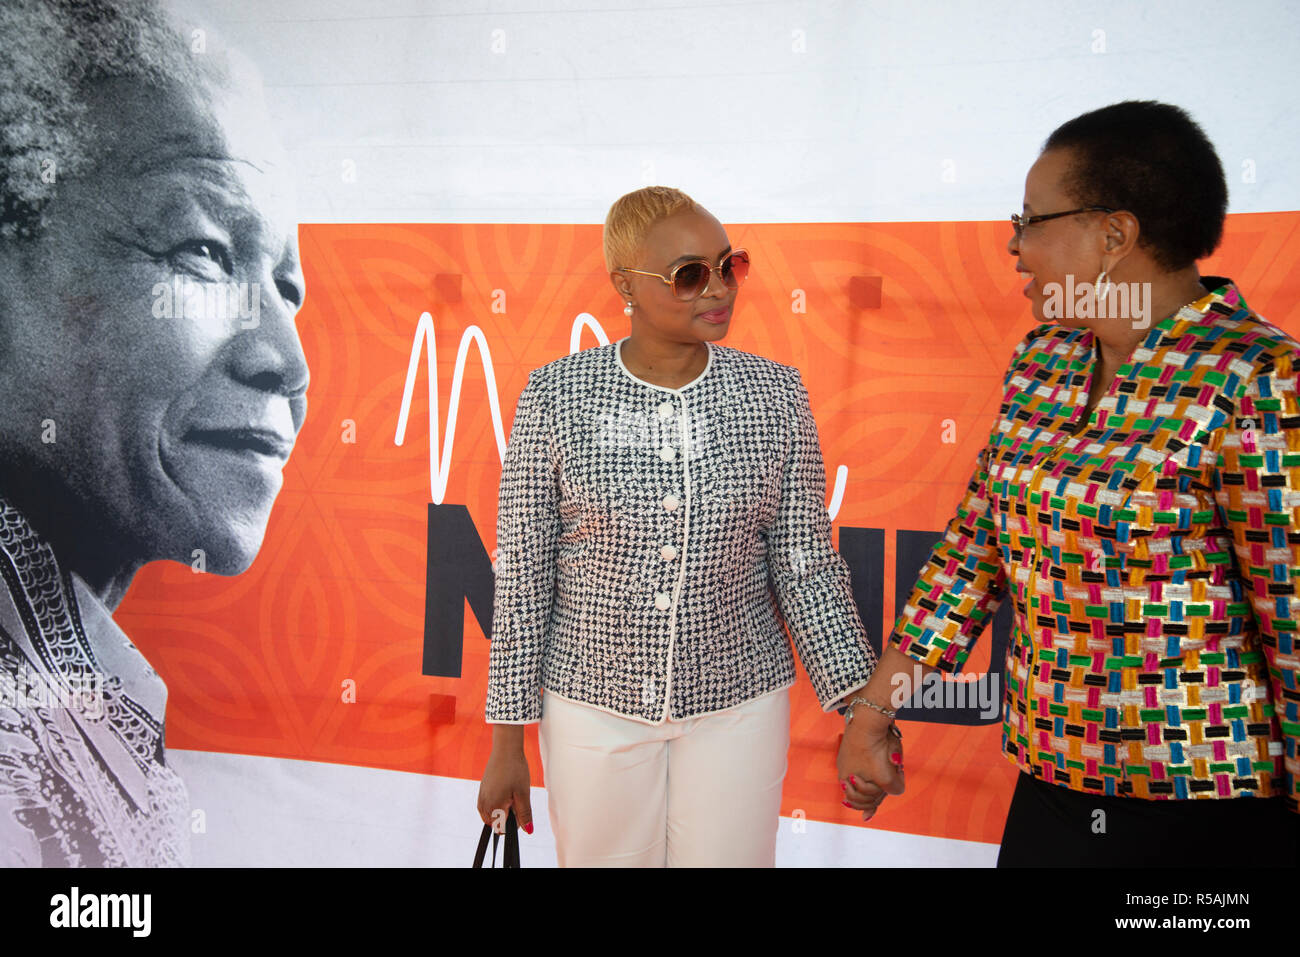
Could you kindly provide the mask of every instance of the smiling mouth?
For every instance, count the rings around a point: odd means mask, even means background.
[[[286,461],[292,451],[293,443],[284,439],[280,434],[267,430],[255,428],[237,428],[233,429],[192,429],[184,434],[185,441],[226,451],[241,453],[252,453]]]

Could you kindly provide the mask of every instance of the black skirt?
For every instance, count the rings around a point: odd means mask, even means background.
[[[1300,860],[1300,814],[1288,812],[1282,798],[1243,798],[1208,800],[1154,800],[1086,794],[1021,773],[1013,796],[1002,839],[997,867],[1295,867]]]

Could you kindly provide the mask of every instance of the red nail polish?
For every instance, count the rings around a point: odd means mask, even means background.
[[[855,787],[856,788],[857,787],[857,783],[855,778],[854,775],[850,775],[849,780]]]
[[[850,803],[846,801],[841,801],[842,805],[851,809],[853,809],[851,804]]]
[[[893,753],[889,756],[892,763],[901,768],[903,763],[901,754],[897,753]]]
[[[529,823],[525,824],[524,827],[525,832],[530,835],[533,833],[533,826],[530,821]]]
[[[842,781],[840,782],[842,791],[846,791],[847,789],[847,783]]]

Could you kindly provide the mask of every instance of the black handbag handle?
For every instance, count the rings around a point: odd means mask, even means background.
[[[509,809],[505,824],[505,845],[502,861],[502,868],[520,868],[520,863],[517,821],[513,809]],[[478,869],[483,867],[489,840],[491,837],[492,851],[489,867],[496,867],[497,848],[500,835],[488,824],[484,824],[477,847],[472,868]]]

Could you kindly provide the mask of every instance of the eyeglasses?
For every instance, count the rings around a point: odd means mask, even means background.
[[[1079,208],[1055,213],[1029,216],[1013,213],[1010,217],[1017,238],[1021,237],[1024,227],[1048,220],[1085,212],[1100,211],[1110,213],[1117,212],[1113,208],[1102,206],[1087,206]]]
[[[750,261],[746,249],[736,249],[728,255],[716,266],[705,260],[691,260],[677,265],[668,276],[652,272],[622,267],[622,271],[655,277],[668,284],[676,298],[682,301],[694,300],[705,292],[711,280],[712,273],[716,271],[724,285],[730,289],[736,289],[743,283],[749,271]]]

